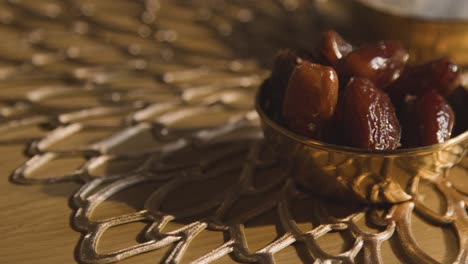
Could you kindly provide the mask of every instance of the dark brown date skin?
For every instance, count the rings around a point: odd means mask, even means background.
[[[406,120],[404,129],[409,130],[403,134],[408,137],[404,141],[408,147],[414,147],[425,146],[442,143],[450,139],[455,121],[455,116],[453,110],[443,97],[434,90],[430,90],[416,100],[413,105],[408,106]]]
[[[456,88],[447,100],[455,114],[457,121],[454,125],[452,136],[456,136],[468,130],[468,87],[458,86],[460,87]]]
[[[401,129],[396,115],[395,110],[389,97],[369,80],[364,78],[352,77],[345,88],[343,98],[343,131],[345,144],[353,147],[372,150],[394,150],[400,146]]]
[[[285,95],[282,111],[283,115],[283,119],[288,127],[293,131],[301,135],[318,140],[322,140],[324,131],[333,116],[338,98],[338,78],[336,73],[333,68],[312,63],[308,61],[304,61],[296,67],[290,77]]]
[[[353,46],[344,40],[337,32],[333,31],[326,31],[322,33],[322,38],[319,47],[320,54],[325,58],[330,65],[335,65],[338,61],[340,59],[348,55],[353,50]]]
[[[344,145],[346,144],[343,139],[343,128],[344,130],[343,121],[344,116],[343,111],[343,97],[339,95],[338,100],[333,117],[332,118],[325,130],[326,131],[322,137],[322,140],[327,143],[331,144],[340,145]]]
[[[408,53],[399,43],[392,41],[383,41],[364,46],[350,53],[336,64],[336,68],[341,80],[347,83],[347,82],[352,76],[365,78],[373,82],[376,86],[381,88],[388,85],[399,77],[404,68],[409,57]]]
[[[402,100],[407,95],[420,96],[429,90],[435,90],[443,96],[447,98],[455,89],[458,86],[460,78],[460,71],[457,65],[446,58],[441,58],[421,65],[409,66],[404,70],[401,76],[386,89],[386,91],[394,101]]]
[[[296,52],[289,50],[285,49],[278,52],[275,58],[273,66],[271,75],[266,85],[269,90],[269,96],[265,103],[264,107],[268,114],[278,121],[281,121],[281,109],[283,104],[283,100],[290,76],[295,67],[302,61],[298,56]]]
[[[273,90],[282,90],[283,92],[286,90],[287,86],[290,76],[294,69],[301,61],[296,52],[289,50],[284,49],[278,52],[275,58],[271,75],[270,79],[272,83]]]

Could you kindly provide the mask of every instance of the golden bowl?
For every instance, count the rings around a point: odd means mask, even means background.
[[[436,17],[432,18],[422,15],[399,14],[395,11],[383,8],[377,8],[372,6],[364,1],[360,0],[358,1],[353,1],[352,8],[353,29],[358,36],[362,39],[372,40],[391,39],[400,41],[409,49],[410,57],[413,62],[420,62],[427,61],[435,57],[448,56],[458,64],[464,66],[468,65],[468,18],[452,17],[450,13],[445,14],[444,17]]]
[[[295,134],[273,120],[265,110],[267,83],[266,81],[257,93],[255,106],[260,118],[266,141],[280,157],[283,162],[287,162],[292,169],[291,174],[299,185],[316,194],[339,200],[347,200],[351,199],[367,203],[397,203],[409,200],[413,197],[408,191],[412,181],[415,177],[431,178],[436,177],[444,177],[444,172],[467,158],[468,135],[467,131],[443,143],[424,147],[401,149],[390,151],[372,151],[343,146],[329,144],[317,141]]]

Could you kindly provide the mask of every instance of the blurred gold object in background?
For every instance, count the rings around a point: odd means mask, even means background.
[[[385,2],[381,1],[372,2],[360,0],[352,2],[351,7],[353,31],[358,33],[361,37],[369,40],[390,39],[400,40],[409,49],[412,62],[420,62],[429,60],[437,57],[446,56],[450,57],[453,61],[462,66],[468,66],[468,18],[459,13],[452,11],[457,8],[446,9],[445,11],[453,13],[445,13],[443,17],[435,12],[417,16],[408,12],[405,14],[395,14],[406,9],[402,7],[398,8],[384,8],[385,4],[377,5],[376,2]],[[463,8],[463,1],[459,1],[460,8]],[[415,1],[405,1],[408,5]],[[426,7],[422,11],[426,12],[430,9]],[[440,2],[447,3],[444,1],[431,1],[435,3]],[[430,1],[425,1],[426,5]]]

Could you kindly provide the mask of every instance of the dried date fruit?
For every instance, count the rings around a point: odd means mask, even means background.
[[[325,130],[325,132],[322,138],[325,142],[330,143],[328,144],[343,145],[344,143],[342,138],[343,126],[343,116],[342,97],[339,96],[338,101],[336,105],[334,114]]]
[[[343,98],[343,121],[344,139],[347,145],[359,148],[375,150],[392,150],[397,148],[400,143],[401,129],[393,106],[390,99],[384,92],[379,89],[370,81],[364,78],[360,78],[352,77],[345,88]]]
[[[281,110],[283,102],[284,95],[287,87],[289,78],[291,74],[294,69],[301,61],[301,60],[294,51],[284,49],[278,52],[275,58],[273,66],[271,75],[268,81],[267,87],[270,89],[269,94],[269,98],[265,102],[265,109],[275,120],[280,121],[281,117]]]
[[[366,78],[374,83],[378,87],[384,87],[386,86],[399,77],[404,68],[409,56],[408,52],[398,43],[393,41],[382,41],[374,44],[364,46],[350,53],[345,57],[337,62],[336,68],[340,76],[341,80],[346,81],[353,76]]]
[[[416,99],[415,105],[410,105],[406,113],[404,125],[404,137],[408,137],[404,141],[407,147],[412,147],[427,146],[444,142],[450,139],[455,119],[455,116],[452,109],[445,99],[434,90],[430,90],[420,98]]]
[[[296,52],[289,50],[280,50],[276,56],[274,62],[272,71],[270,79],[271,80],[271,84],[275,91],[285,91],[288,83],[289,78],[291,74],[294,69],[301,61]]]
[[[353,46],[344,40],[337,32],[333,31],[325,31],[322,35],[321,44],[320,42],[319,50],[322,56],[327,60],[330,65],[335,65],[338,61],[340,59],[346,56],[353,50]]]
[[[455,89],[458,86],[460,78],[460,71],[457,65],[453,63],[447,58],[442,58],[421,65],[409,66],[404,70],[401,76],[386,89],[387,92],[394,101],[401,100],[406,95],[412,95],[419,96],[430,90],[435,90],[445,97],[448,97]]]
[[[468,130],[468,87],[459,86],[451,95],[447,100],[452,108],[457,120],[454,125],[452,136],[456,136]]]
[[[284,120],[290,129],[299,134],[318,140],[322,139],[324,129],[330,121],[333,116],[337,101],[338,95],[338,78],[335,71],[330,67],[312,63],[308,61],[303,61],[300,65],[296,66],[290,77],[284,99],[282,111]]]
[[[418,118],[416,112],[417,112],[416,101],[417,98],[414,96],[406,96],[404,100],[400,101],[399,102],[396,109],[398,118],[399,119],[402,130],[401,142],[404,147],[415,147],[419,146],[419,125],[417,121]]]

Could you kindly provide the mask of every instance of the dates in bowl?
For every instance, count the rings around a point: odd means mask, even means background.
[[[468,125],[468,91],[461,86],[461,69],[447,58],[438,58],[419,65],[408,65],[409,53],[396,41],[382,41],[354,47],[334,31],[323,32],[321,42],[315,54],[305,54],[290,50],[282,50],[276,56],[270,78],[265,83],[267,96],[265,109],[275,121],[295,133],[313,140],[331,144],[371,150],[390,150],[419,147],[442,143],[465,131]]]
[[[290,50],[281,50],[276,56],[270,77],[261,86],[256,99],[256,108],[261,120],[266,142],[291,169],[291,174],[297,185],[312,193],[333,199],[369,203],[397,203],[412,200],[411,187],[414,178],[423,175],[432,179],[442,177],[455,165],[467,162],[468,137],[468,92],[461,84],[462,76],[461,69],[448,58],[439,58],[417,65],[408,64],[409,55],[403,46],[394,41],[382,41],[359,46],[351,45],[334,31],[324,32],[319,48],[312,54]]]

